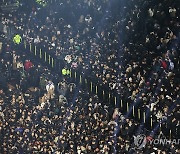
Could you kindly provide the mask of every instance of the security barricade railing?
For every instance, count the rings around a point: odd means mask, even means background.
[[[140,122],[142,121],[146,128],[151,129],[154,127],[156,122],[155,121],[152,114],[148,115],[147,115],[145,110],[140,108],[139,106],[131,105],[131,103],[127,101],[128,102],[126,102],[121,99],[118,100],[118,95],[114,95],[110,90],[106,90],[106,88],[103,88],[103,85],[99,85],[98,83],[95,84],[92,80],[87,77],[83,77],[82,73],[78,73],[78,70],[72,69],[70,69],[70,72],[69,77],[75,82],[77,82],[81,84],[83,83],[85,87],[89,89],[91,93],[93,93],[99,96],[102,100],[107,102],[107,103],[112,105],[112,103],[114,107],[118,106],[124,114],[128,113],[129,112],[130,117]],[[36,45],[32,45],[31,43],[28,44],[25,40],[24,43],[24,48],[29,50],[33,55],[39,59],[40,59],[50,67],[55,70],[58,71],[62,69],[61,65],[60,67],[60,62],[54,57],[42,49],[37,47]],[[172,138],[172,134],[174,133],[170,128],[169,130],[169,137]],[[159,130],[162,130],[162,124],[160,124],[160,126]]]
[[[47,54],[47,52],[42,50],[42,48],[36,47],[38,46],[31,44],[33,43],[27,43],[25,40],[24,42],[24,48],[29,50],[36,58],[40,59],[47,64],[53,69],[57,69],[55,67],[57,66],[56,61],[56,59],[52,56],[53,55]]]

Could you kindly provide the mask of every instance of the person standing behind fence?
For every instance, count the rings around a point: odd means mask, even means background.
[[[48,99],[53,99],[54,97],[54,93],[55,87],[53,82],[52,81],[48,81],[48,82],[46,86],[47,94]]]
[[[40,88],[41,91],[45,91],[46,85],[47,80],[46,79],[44,76],[40,76],[40,80],[39,84]]]
[[[63,81],[58,83],[57,88],[58,93],[61,95],[65,96],[68,88],[68,86],[65,81],[64,79]]]
[[[17,54],[16,56],[15,51],[13,51],[13,69],[14,71],[17,70]]]

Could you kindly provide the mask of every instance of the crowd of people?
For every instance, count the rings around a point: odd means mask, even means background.
[[[49,54],[61,61],[62,67],[74,69],[83,74],[97,84],[102,86],[104,90],[110,90],[124,102],[128,102],[145,111],[147,118],[151,115],[153,118],[153,123],[161,124],[165,136],[174,138],[178,138],[179,131],[179,71],[179,19],[178,17],[179,9],[177,0],[171,1],[153,1],[95,0],[86,1],[74,0],[62,0],[56,3],[52,1],[45,8],[35,3],[22,1],[22,5],[18,11],[14,13],[5,13],[0,15],[3,26],[3,31],[4,35],[8,35],[8,28],[12,29],[17,34],[22,35],[22,40],[42,48]],[[0,129],[1,133],[0,142],[3,143],[0,148],[3,153],[80,153],[157,153],[179,153],[178,146],[173,144],[165,147],[161,145],[150,145],[138,150],[134,144],[134,137],[140,133],[148,135],[151,131],[155,134],[154,138],[160,133],[153,130],[147,130],[143,127],[141,122],[137,121],[124,112],[118,105],[114,108],[108,103],[79,85],[73,82],[68,75],[59,77],[59,72],[53,72],[48,68],[33,60],[24,49],[14,45],[12,41],[6,42],[4,40],[0,60],[1,60],[0,67],[1,72],[0,77]],[[170,128],[172,132],[169,134]]]

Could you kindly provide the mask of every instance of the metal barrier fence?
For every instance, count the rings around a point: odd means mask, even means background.
[[[28,50],[35,56],[40,59],[44,62],[49,65],[49,67],[53,68],[51,69],[56,69],[55,67],[57,66],[56,61],[56,60],[53,56],[49,54],[45,51],[42,50],[44,49],[37,47],[38,46],[32,44],[32,43],[27,44],[26,40],[25,42],[24,40],[24,48]]]
[[[93,83],[92,80],[87,77],[83,77],[82,73],[78,73],[81,71],[71,69],[70,71],[70,75],[69,75],[73,80],[74,81],[84,85],[85,87],[89,89],[91,93],[98,95],[101,100],[104,101],[109,104],[113,107],[119,107],[122,113],[126,114],[129,113],[129,118],[132,118],[144,125],[147,129],[151,130],[155,128],[158,123],[156,119],[152,113],[148,114],[147,115],[147,111],[140,106],[132,105],[132,102],[126,102],[122,100],[124,99],[120,99],[118,95],[114,95],[109,89],[107,91],[103,86],[96,83]],[[24,42],[24,48],[28,50],[35,56],[40,59],[45,63],[52,69],[60,71],[63,68],[58,64],[58,60],[54,57],[42,49],[37,47],[37,46],[30,43],[31,44]],[[178,130],[169,128],[166,123],[165,130],[166,134],[171,138],[172,138],[172,134],[177,134]],[[159,130],[163,130],[164,124],[160,124]]]

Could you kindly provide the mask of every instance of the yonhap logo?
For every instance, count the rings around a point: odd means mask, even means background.
[[[141,134],[135,137],[134,138],[134,142],[135,146],[137,149],[141,149],[147,145],[145,144],[155,145],[159,145],[157,144],[162,145],[164,146],[173,144],[175,145],[179,145],[180,143],[180,139],[171,139],[169,140],[165,138],[167,137],[165,137],[161,134],[157,137],[159,138],[154,138],[153,140],[152,136],[147,136],[147,137],[143,134]]]
[[[146,143],[147,143],[146,136],[143,134],[142,134],[138,135],[138,136],[134,138],[134,143],[137,149],[143,149],[141,148],[145,147]]]

